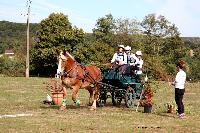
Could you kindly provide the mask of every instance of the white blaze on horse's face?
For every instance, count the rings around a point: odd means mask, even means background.
[[[58,62],[59,60],[58,65],[57,74],[60,74],[61,72],[61,62],[63,60],[61,60],[59,55],[59,59]]]
[[[63,54],[63,52],[60,52],[59,59],[58,68],[57,73],[62,73],[64,69],[63,67],[62,69],[62,64],[63,60],[67,60],[67,59]]]

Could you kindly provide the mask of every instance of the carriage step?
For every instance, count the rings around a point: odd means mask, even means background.
[[[111,95],[107,95],[107,98],[111,98]]]

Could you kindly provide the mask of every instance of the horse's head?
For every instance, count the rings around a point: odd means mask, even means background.
[[[61,74],[65,71],[69,71],[67,70],[70,69],[73,65],[73,64],[75,61],[73,57],[66,51],[60,51],[58,58],[58,67],[57,74]]]

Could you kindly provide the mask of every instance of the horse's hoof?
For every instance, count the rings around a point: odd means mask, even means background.
[[[92,103],[89,103],[86,105],[91,106],[92,106]]]
[[[60,109],[58,109],[62,111],[66,109],[66,106],[62,106],[64,105],[60,106]]]
[[[78,105],[80,106],[82,104],[80,100],[78,100]]]
[[[79,101],[78,99],[75,103],[74,101],[74,105],[78,107],[80,107],[81,103],[80,99]]]
[[[92,106],[91,106],[90,110],[92,111],[96,110],[96,108]]]

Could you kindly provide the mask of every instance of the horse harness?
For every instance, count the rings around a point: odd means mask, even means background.
[[[90,74],[86,69],[86,66],[82,65],[83,64],[77,63],[75,60],[75,64],[73,68],[72,66],[71,69],[67,71],[63,71],[65,72],[61,73],[60,77],[61,76],[72,78],[75,78],[79,80],[82,80],[82,82],[87,81],[86,78],[88,78],[92,79],[93,82],[89,82],[95,84],[96,86],[97,82]],[[79,65],[84,72],[83,76],[79,77],[81,76],[78,76],[78,70],[76,70],[76,74],[75,76],[70,73],[75,69],[77,69],[77,68]]]

